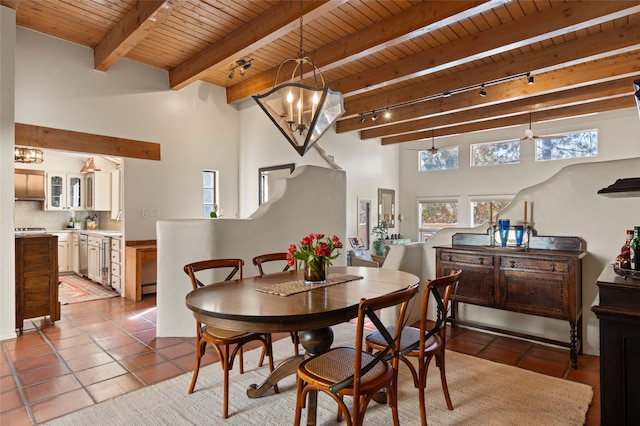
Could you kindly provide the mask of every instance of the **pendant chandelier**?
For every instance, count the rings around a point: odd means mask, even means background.
[[[319,70],[305,54],[303,50],[303,15],[301,1],[300,26],[300,44],[297,58],[289,58],[281,63],[276,74],[273,89],[262,95],[253,96],[254,99],[300,155],[302,157],[332,125],[345,113],[343,96],[340,92],[336,92],[327,87]],[[296,63],[290,79],[285,83],[277,85],[280,71],[283,65],[291,61]],[[304,64],[312,66],[314,86],[303,85]],[[299,70],[299,83],[294,82]],[[321,85],[318,84],[319,77]]]
[[[102,171],[101,170],[96,164],[93,157],[91,156],[86,159],[82,168],[80,171],[82,173],[90,173],[98,171]]]
[[[38,164],[43,162],[43,151],[39,149],[22,147],[15,147],[14,154],[14,161],[20,163],[34,163]]]

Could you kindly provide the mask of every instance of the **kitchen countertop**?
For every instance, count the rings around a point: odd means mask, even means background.
[[[47,233],[58,233],[71,232],[75,232],[79,234],[95,235],[114,236],[122,236],[122,231],[107,230],[97,229],[93,230],[83,229],[62,229],[60,230],[47,230]]]

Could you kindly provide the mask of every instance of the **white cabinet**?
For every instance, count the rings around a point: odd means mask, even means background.
[[[92,235],[88,235],[88,270],[87,275],[90,280],[97,282],[101,282],[100,265],[100,253],[101,237]]]
[[[111,210],[111,172],[100,172],[86,173],[85,180],[86,189],[85,206],[87,210],[98,211],[107,211]]]
[[[47,172],[47,180],[45,208],[48,210],[79,210],[83,209],[83,194],[85,181],[83,175],[78,173],[69,173]]]
[[[70,245],[71,263],[73,272],[80,275],[80,252],[79,237],[79,233],[73,232],[71,236],[71,247]]]
[[[118,292],[122,293],[122,284],[124,280],[122,276],[122,272],[124,271],[123,265],[122,238],[120,237],[112,237],[111,242],[111,286]]]
[[[121,178],[122,180],[121,170],[116,170],[111,172],[111,211],[110,216],[112,220],[120,220],[122,217],[122,208],[121,185]]]
[[[52,233],[58,237],[58,269],[59,273],[64,273],[68,272],[72,270],[70,251],[70,232],[64,232],[60,233]]]

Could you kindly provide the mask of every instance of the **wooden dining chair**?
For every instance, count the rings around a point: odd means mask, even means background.
[[[374,395],[385,389],[388,396],[388,402],[392,412],[393,423],[397,426],[399,422],[397,399],[397,375],[399,359],[400,337],[409,300],[417,294],[419,286],[416,284],[401,291],[369,299],[360,299],[355,339],[355,347],[339,347],[330,349],[326,352],[306,359],[299,366],[297,372],[297,389],[294,425],[300,425],[302,409],[305,405],[305,399],[310,391],[320,391],[330,396],[338,405],[337,421],[341,422],[343,415],[347,420],[347,425],[362,425],[367,407]],[[366,318],[368,318],[385,337],[386,347],[375,355],[364,351],[363,340]],[[379,309],[397,305],[401,305],[394,333],[389,334],[375,313]],[[351,413],[344,401],[344,396],[351,396],[353,400]]]
[[[259,276],[263,276],[264,274],[263,264],[270,262],[277,261],[284,261],[284,266],[282,272],[287,272],[290,268],[289,264],[287,263],[286,252],[277,252],[275,253],[271,253],[259,255],[253,258],[252,261],[254,265],[258,270]],[[294,354],[297,355],[299,354],[299,337],[298,332],[290,332],[291,338],[294,348]],[[292,268],[297,269],[297,261]],[[261,355],[260,364],[262,366],[263,358]]]
[[[451,292],[458,284],[462,273],[460,269],[448,275],[427,282],[427,290],[423,293],[419,328],[413,327],[405,327],[400,335],[401,354],[400,358],[408,367],[413,377],[415,387],[418,388],[421,413],[421,425],[426,426],[425,392],[428,366],[432,358],[436,357],[436,364],[439,368],[442,387],[448,409],[453,410],[452,404],[446,380],[445,357],[446,341],[446,319],[450,303]],[[367,352],[373,353],[384,349],[386,344],[383,335],[379,330],[367,336],[366,341]],[[427,319],[428,306],[430,293],[437,303],[437,313],[435,322]],[[407,357],[418,358],[418,372],[414,367]],[[388,331],[392,334],[395,330],[389,326]]]
[[[223,370],[224,379],[223,390],[223,418],[228,418],[228,400],[229,372],[232,368],[235,357],[239,354],[240,368],[240,374],[244,374],[243,357],[243,346],[247,343],[254,341],[262,342],[263,351],[269,357],[269,369],[273,372],[272,342],[270,333],[253,333],[230,331],[211,326],[205,325],[196,320],[196,361],[191,383],[189,390],[189,394],[193,393],[199,371],[201,360],[205,353],[206,344],[210,343],[220,360],[220,364]],[[224,281],[230,281],[236,276],[242,280],[242,268],[245,262],[241,259],[212,259],[191,263],[184,266],[184,271],[190,278],[194,290],[205,285],[196,276],[197,272],[215,270],[221,268],[232,269]]]

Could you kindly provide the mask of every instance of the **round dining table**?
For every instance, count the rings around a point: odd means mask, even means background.
[[[247,395],[252,398],[261,396],[284,377],[296,373],[297,367],[304,357],[323,352],[330,348],[333,340],[331,326],[345,322],[357,317],[360,300],[392,293],[419,283],[419,277],[406,272],[366,267],[330,267],[328,278],[349,276],[352,280],[327,286],[308,284],[304,291],[286,296],[264,292],[267,288],[296,281],[303,282],[303,269],[210,284],[192,291],[186,297],[186,305],[198,321],[205,324],[234,331],[264,333],[299,332],[300,342],[306,351],[305,355],[292,356],[278,365],[262,385],[252,385],[247,391]]]

